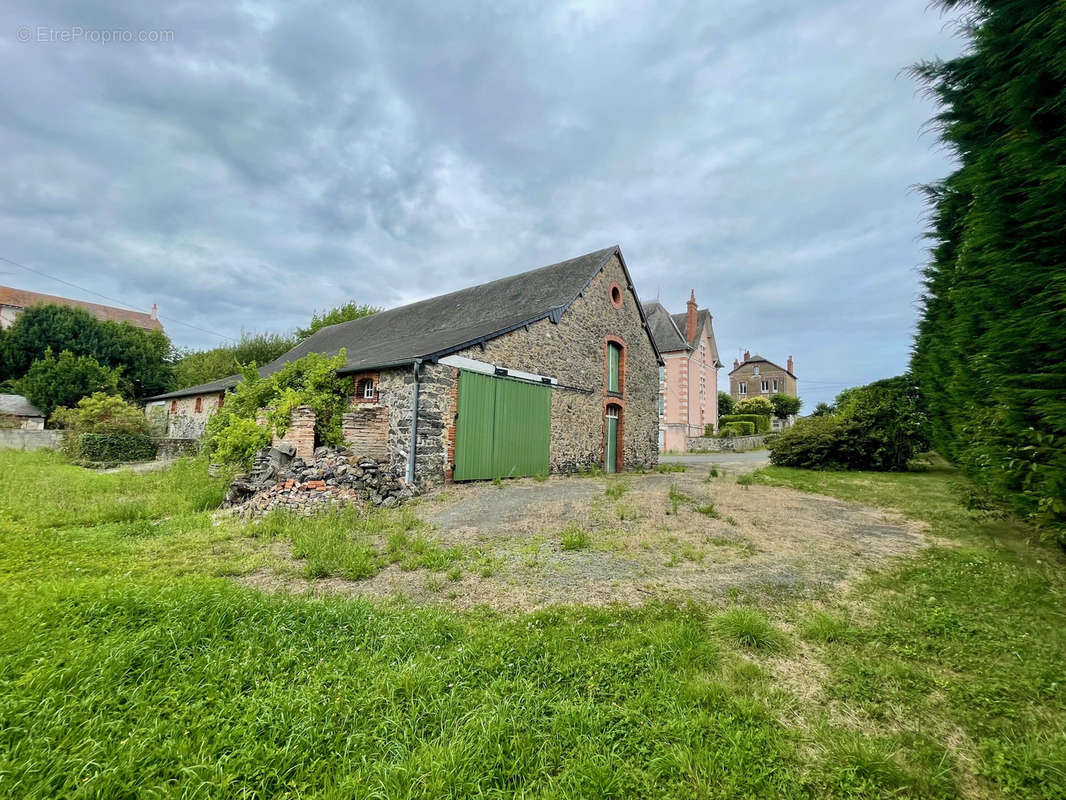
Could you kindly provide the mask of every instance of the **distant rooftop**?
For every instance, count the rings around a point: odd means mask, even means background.
[[[68,298],[50,295],[4,286],[0,286],[0,305],[16,309],[20,311],[33,305],[56,304],[83,309],[101,321],[128,322],[135,327],[147,330],[162,330],[163,327],[156,314],[155,305],[151,314]]]

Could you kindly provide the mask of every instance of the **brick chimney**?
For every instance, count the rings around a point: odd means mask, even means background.
[[[787,361],[787,370],[790,374],[794,372],[793,363],[793,356],[789,354]]]
[[[687,303],[686,328],[686,338],[690,344],[694,341],[697,333],[698,319],[698,310],[694,295],[694,290],[690,290],[690,298]]]
[[[153,303],[152,310],[150,316],[151,319],[156,320],[158,319],[157,308],[157,304]]]
[[[734,361],[734,365],[733,369],[735,370],[739,367],[740,363],[739,360],[735,358]]]
[[[750,352],[746,349],[744,352],[744,361],[745,363],[750,360]]]

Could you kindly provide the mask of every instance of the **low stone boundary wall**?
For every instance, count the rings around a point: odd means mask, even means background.
[[[11,449],[25,451],[43,449],[58,449],[61,444],[62,431],[56,430],[33,430],[11,429],[0,429],[0,449]]]
[[[199,451],[199,440],[193,439],[161,438],[155,440],[157,445],[157,450],[156,461],[172,460],[183,457],[197,455]]]
[[[765,444],[766,434],[756,434],[758,435],[719,438],[709,437],[686,438],[686,452],[740,452],[762,448]]]

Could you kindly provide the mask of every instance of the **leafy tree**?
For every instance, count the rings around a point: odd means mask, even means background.
[[[59,352],[67,351],[76,356],[90,357],[103,366],[121,371],[120,388],[126,396],[138,398],[160,393],[173,387],[170,361],[171,343],[162,331],[144,331],[129,324],[98,320],[83,309],[56,304],[27,307],[5,334],[3,341],[5,372],[10,377],[19,378],[26,375],[33,363],[44,356],[46,351]]]
[[[240,341],[233,345],[220,347],[205,351],[183,353],[174,366],[174,383],[179,387],[190,387],[239,373],[248,365],[264,365],[276,359],[293,348],[298,343],[295,338],[272,333],[249,334],[243,332]]]
[[[829,416],[835,413],[835,408],[831,405],[823,401],[818,403],[810,416],[817,417]]]
[[[761,397],[752,397],[741,400],[737,403],[734,410],[734,414],[755,415],[762,415],[764,416],[772,414],[774,409],[771,403],[768,399]]]
[[[719,417],[734,413],[735,407],[735,401],[731,394],[723,391],[718,391],[718,409]]]
[[[352,301],[344,305],[320,313],[316,311],[313,315],[309,326],[305,328],[297,328],[296,333],[300,339],[306,338],[324,327],[354,320],[376,313],[382,309],[372,306],[358,303]]]
[[[20,392],[47,416],[60,406],[69,406],[95,392],[117,393],[121,378],[118,371],[104,366],[90,356],[76,356],[69,351],[62,351],[57,358],[50,350],[46,350],[43,357],[34,362],[26,374],[18,383]]]
[[[49,350],[56,352],[69,351],[75,355],[96,357],[100,353],[102,333],[99,321],[83,309],[56,304],[31,306],[23,311],[6,333],[4,339],[5,361],[11,377],[22,377],[29,369],[31,364]]]
[[[1066,529],[1066,335],[1066,282],[1062,281],[1066,252],[1066,172],[1066,5],[1060,2],[950,1],[943,7],[970,9],[969,48],[956,59],[918,64],[913,71],[941,104],[935,123],[960,166],[948,178],[925,189],[931,208],[931,259],[925,270],[922,310],[913,350],[912,367],[931,418],[930,428],[935,446],[979,482],[1010,501],[1020,511],[1042,517]]]
[[[770,402],[775,416],[780,419],[784,419],[799,412],[803,402],[799,398],[784,394],[779,393],[770,396]]]

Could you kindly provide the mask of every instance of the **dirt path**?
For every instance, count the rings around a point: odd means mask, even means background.
[[[445,547],[460,546],[463,552],[460,575],[402,570],[394,565],[365,581],[286,579],[280,588],[383,596],[401,595],[415,601],[467,607],[483,604],[499,609],[526,610],[556,604],[640,604],[657,599],[684,599],[710,603],[737,591],[765,596],[813,596],[860,576],[868,569],[924,545],[921,527],[884,511],[785,489],[737,484],[736,473],[708,479],[706,467],[682,473],[505,481],[500,487],[485,483],[457,485],[424,499],[415,507],[419,517],[432,527],[431,535]],[[564,530],[585,532],[588,542],[576,549],[563,549]],[[270,586],[261,576],[253,582]]]

